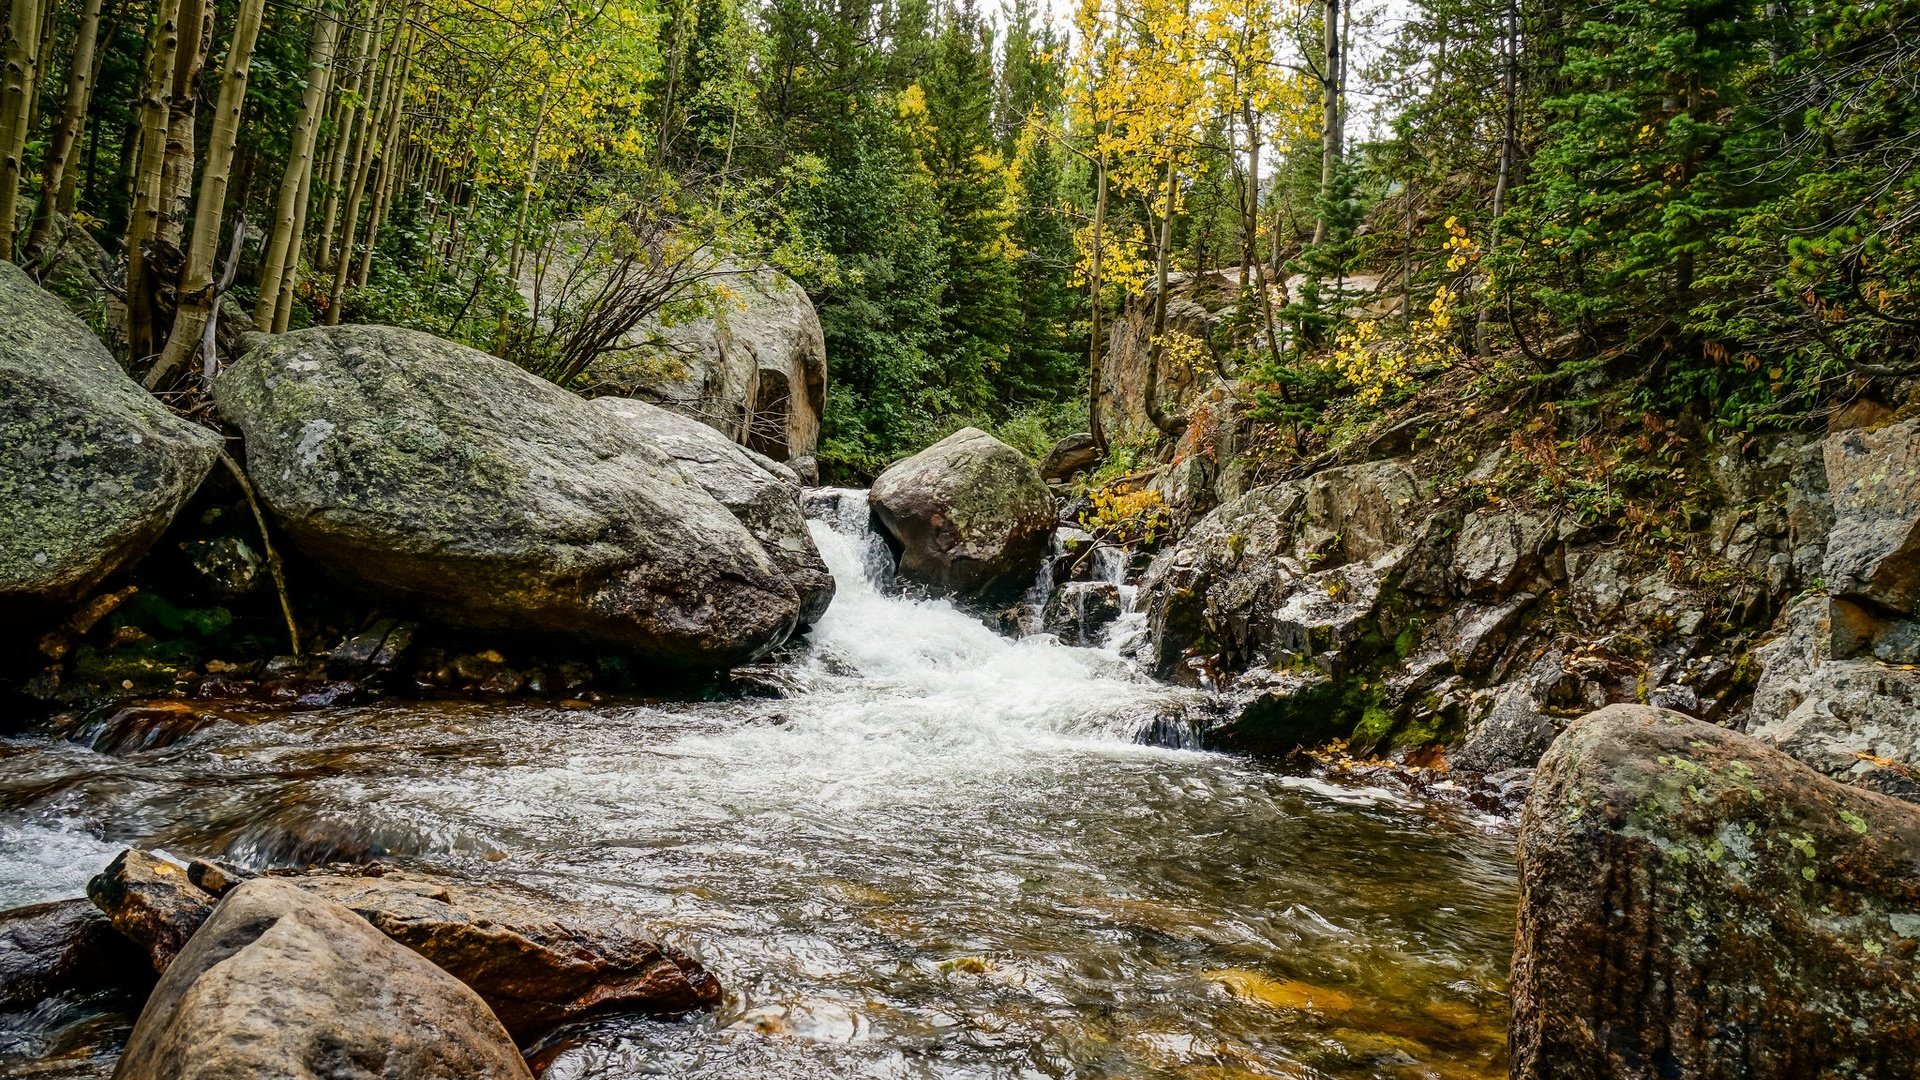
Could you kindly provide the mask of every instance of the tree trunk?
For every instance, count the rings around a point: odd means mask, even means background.
[[[157,235],[161,213],[170,92],[179,44],[180,0],[159,0],[148,44],[148,62],[137,130],[137,151],[132,168],[132,189],[125,241],[127,268],[126,290],[129,348],[135,361],[150,357],[157,347],[154,304],[155,284],[147,264],[147,247]]]
[[[72,178],[77,172],[72,161],[90,101],[96,75],[95,64],[102,0],[85,0],[77,28],[61,118],[55,129],[43,164],[41,195],[25,247],[29,253],[43,249],[49,239],[55,214],[67,199]]]
[[[1325,206],[1343,150],[1343,131],[1341,101],[1344,91],[1342,76],[1344,68],[1340,19],[1342,0],[1325,0],[1323,13],[1324,47],[1322,79],[1323,99],[1322,164],[1320,186],[1321,206],[1317,214],[1313,242],[1317,245],[1325,242],[1327,231]]]
[[[329,291],[325,321],[327,325],[338,325],[349,274],[354,258],[362,205],[371,171],[375,136],[384,129],[390,97],[397,103],[399,95],[395,80],[396,65],[410,38],[407,22],[411,9],[410,3],[402,8],[381,62],[378,91],[372,110],[362,110],[355,137],[353,174],[345,202],[345,217],[339,252],[332,265],[333,280]]]
[[[290,250],[298,257],[294,244],[301,211],[301,199],[312,171],[315,143],[326,92],[338,22],[329,10],[318,11],[308,59],[306,88],[296,123],[287,164],[279,190],[273,227],[263,262],[259,294],[254,314],[257,328],[271,332],[283,290]]]
[[[181,10],[181,46],[177,53],[168,102],[168,118],[162,179],[161,214],[156,226],[156,239],[176,250],[182,246],[196,163],[196,119],[200,76],[212,45],[214,6],[211,0],[186,0]]]
[[[190,363],[217,301],[214,291],[214,272],[233,157],[238,136],[251,64],[263,16],[264,0],[242,0],[237,9],[206,152],[191,240],[185,253],[175,320],[164,351],[146,378],[148,387],[157,387],[174,372]]]
[[[1148,417],[1163,434],[1176,435],[1183,425],[1175,418],[1168,416],[1161,404],[1158,389],[1160,363],[1164,349],[1169,266],[1171,253],[1172,225],[1177,206],[1178,174],[1171,155],[1165,167],[1165,202],[1156,245],[1156,288],[1153,307],[1152,330],[1143,398]]]
[[[352,73],[347,93],[342,96],[330,158],[316,263],[318,267],[331,271],[336,263],[336,231],[347,164],[355,151],[367,108],[363,102],[368,93],[374,58],[372,53],[377,27],[384,17],[384,7],[372,10],[364,3],[361,7],[363,23],[350,49]]]
[[[1512,176],[1517,139],[1516,129],[1518,60],[1517,45],[1519,22],[1518,0],[1508,0],[1504,33],[1502,88],[1504,108],[1501,140],[1491,212],[1490,244],[1498,240],[1500,225]],[[1487,331],[1490,304],[1483,299],[1475,323],[1475,351],[1483,356],[1488,352]]]
[[[4,84],[0,84],[0,259],[14,259],[13,238],[33,107],[39,84],[38,53],[41,34],[41,0],[11,0],[4,42]]]
[[[1096,448],[1104,457],[1108,446],[1100,415],[1103,264],[1105,220],[1108,206],[1108,176],[1104,160],[1096,160],[1096,188],[1092,251],[1089,270],[1090,295],[1089,382],[1089,429]]]
[[[394,155],[404,103],[404,92],[412,69],[412,56],[403,57],[395,101],[391,106],[387,128],[382,139],[382,156],[379,182],[370,212],[369,226],[355,281],[363,287],[371,274],[371,264],[380,229],[384,221],[395,182],[397,170]]]

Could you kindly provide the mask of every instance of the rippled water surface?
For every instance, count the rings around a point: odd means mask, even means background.
[[[548,1077],[1503,1077],[1504,990],[1514,902],[1510,843],[1498,828],[1382,789],[1344,787],[1218,755],[1137,745],[1136,733],[1189,699],[1138,677],[1117,653],[1002,637],[946,605],[882,595],[861,573],[873,554],[858,527],[814,525],[841,592],[804,652],[775,671],[785,697],[586,708],[419,702],[222,719],[165,748],[108,756],[71,742],[24,738],[0,742],[0,907],[72,895],[126,843],[260,861],[371,846],[390,860],[473,879],[514,879],[659,928],[713,966],[731,993],[718,1014],[683,1022],[608,1020],[547,1047]],[[47,1050],[47,1018],[0,1018],[0,1072],[28,1067],[19,1054]]]

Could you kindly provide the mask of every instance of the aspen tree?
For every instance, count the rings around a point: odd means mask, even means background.
[[[41,193],[25,248],[30,252],[40,251],[49,240],[56,212],[70,212],[72,208],[72,181],[77,172],[73,158],[97,78],[96,57],[103,0],[84,0],[76,31],[61,117],[54,129],[43,163]]]
[[[136,361],[151,356],[158,346],[154,307],[156,284],[149,269],[147,248],[157,236],[162,207],[163,184],[170,95],[179,42],[180,0],[159,0],[148,40],[148,61],[142,95],[137,145],[130,147],[134,155],[131,168],[132,194],[124,247],[127,262],[126,289],[129,346]]]
[[[166,347],[146,378],[148,387],[156,387],[191,360],[213,311],[215,262],[231,170],[255,48],[262,21],[264,0],[240,0],[228,49],[198,193],[194,227],[181,273],[178,308]]]
[[[38,54],[40,44],[42,11],[39,0],[11,0],[4,42],[4,84],[0,86],[0,260],[14,258],[13,238],[30,124],[39,81]]]
[[[254,313],[255,324],[263,331],[272,331],[276,324],[276,313],[286,289],[287,265],[299,256],[295,244],[302,211],[302,199],[310,179],[320,116],[323,111],[333,51],[340,23],[328,9],[317,12],[307,67],[306,86],[279,192],[273,225],[262,266],[260,289]]]

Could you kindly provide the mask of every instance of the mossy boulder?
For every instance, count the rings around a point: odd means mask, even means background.
[[[9,519],[0,533],[0,631],[23,626],[61,605],[76,601],[144,554],[198,488],[217,456],[222,441],[215,432],[178,418],[127,376],[77,316],[11,264],[0,265],[0,427],[0,503]]]
[[[796,625],[801,603],[792,584],[747,528],[634,425],[498,358],[418,332],[377,325],[308,329],[272,338],[222,374],[214,390],[219,410],[245,437],[248,473],[263,501],[300,550],[338,574],[457,626],[536,633],[613,647],[670,667],[715,667],[749,660],[783,641]]]
[[[967,598],[998,598],[1019,592],[1034,581],[1057,521],[1055,504],[1037,468],[1022,454],[982,430],[968,427],[889,467],[875,481],[868,498],[880,522],[899,551],[899,572],[904,579]]]
[[[1513,970],[1512,1076],[1519,1080],[1687,1077],[1691,1080],[1905,1077],[1920,1053],[1920,808],[1833,781],[1751,738],[1665,710],[1617,704],[1587,715],[1567,729],[1543,759],[1522,820],[1519,849],[1522,896]]]
[[[632,423],[677,462],[698,484],[744,523],[797,590],[801,600],[800,625],[812,625],[826,612],[836,586],[813,540],[801,508],[800,478],[788,467],[732,441],[712,427],[690,417],[636,399],[603,397],[593,403]]]

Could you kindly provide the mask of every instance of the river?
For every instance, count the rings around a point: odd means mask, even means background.
[[[1192,693],[1149,682],[1117,648],[1066,648],[1045,637],[1008,639],[944,602],[906,599],[879,586],[883,561],[858,517],[812,525],[840,591],[807,646],[765,672],[774,690],[710,700],[557,705],[399,701],[312,712],[232,713],[165,747],[107,754],[74,739],[27,736],[0,741],[0,908],[73,895],[126,844],[269,863],[368,846],[390,861],[471,880],[512,879],[654,927],[706,960],[730,991],[717,1014],[678,1022],[612,1019],[571,1032],[542,1051],[552,1080],[656,1076],[732,1078],[925,1077],[1505,1077],[1504,994],[1515,899],[1510,832],[1500,825],[1393,790],[1342,784],[1223,755],[1144,744],[1142,731],[1196,703]],[[53,1003],[29,1016],[0,1016],[0,1074],[104,1076],[114,1032],[128,1023],[91,1003]]]

